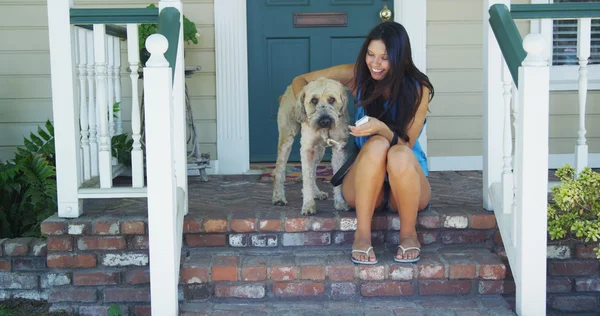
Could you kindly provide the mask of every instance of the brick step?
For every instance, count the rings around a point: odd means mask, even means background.
[[[208,303],[185,303],[180,306],[180,316],[217,315],[263,315],[267,316],[294,315],[333,316],[345,315],[368,316],[382,316],[405,315],[417,316],[430,315],[485,315],[508,316],[516,315],[510,305],[503,297],[496,295],[482,297],[473,298],[451,297],[433,297],[424,299],[400,298],[396,297],[390,298],[374,298],[351,301],[328,301],[320,302],[316,301],[274,302],[255,302],[236,304],[230,302]]]
[[[184,218],[184,237],[187,247],[271,247],[336,245],[352,243],[357,224],[355,212],[324,211],[314,216],[302,216],[296,212],[271,210],[263,212],[234,212],[218,215],[203,215],[191,213]],[[463,210],[451,208],[437,208],[421,212],[418,217],[417,230],[421,244],[441,244],[486,243],[492,245],[495,239],[499,238],[494,214],[483,210]],[[375,213],[372,223],[373,244],[397,243],[400,223],[397,213]]]
[[[274,253],[270,251],[250,253],[228,252],[221,251],[216,253],[190,252],[182,263],[180,282],[183,288],[183,294],[186,301],[213,299],[278,300],[296,298],[322,300],[354,299],[368,297],[406,296],[410,297],[438,295],[473,296],[499,294],[511,294],[514,290],[514,283],[506,265],[499,256],[484,248],[448,247],[424,247],[420,262],[412,264],[394,262],[393,257],[397,248],[384,246],[375,249],[379,262],[375,265],[357,265],[351,262],[349,250],[312,251],[312,249],[297,249],[288,253]]]

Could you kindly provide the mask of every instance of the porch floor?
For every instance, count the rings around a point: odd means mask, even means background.
[[[287,206],[275,206],[271,204],[272,184],[259,182],[260,175],[212,175],[207,182],[200,181],[199,177],[188,177],[189,193],[189,215],[200,214],[204,217],[221,216],[231,213],[264,212],[272,213],[281,212],[285,215],[299,215],[302,203],[302,182],[286,183],[286,195],[288,202]],[[436,209],[456,209],[473,212],[482,210],[482,173],[478,171],[450,171],[448,172],[430,172],[429,178],[432,189],[431,208]],[[90,199],[84,200],[84,217],[119,214],[147,216],[146,198],[130,198],[128,199]],[[318,187],[329,194],[329,199],[322,201],[317,201],[317,213],[324,216],[338,213],[333,210],[332,187],[329,183],[317,182]],[[116,185],[129,185],[130,178],[118,178],[114,180]]]

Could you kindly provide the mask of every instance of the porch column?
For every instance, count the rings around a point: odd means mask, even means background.
[[[78,197],[78,190],[81,183],[81,162],[79,116],[79,107],[77,103],[74,60],[75,53],[73,44],[74,28],[70,23],[70,9],[73,4],[73,0],[47,0],[51,79],[54,129],[55,134],[58,216],[75,218],[82,214],[82,202]]]
[[[248,97],[247,47],[246,6],[246,0],[214,1],[215,37],[216,63],[216,93],[217,115],[217,134],[218,174],[241,174],[249,171],[249,130]]]

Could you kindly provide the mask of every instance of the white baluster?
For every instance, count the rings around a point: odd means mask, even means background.
[[[585,118],[588,84],[588,73],[587,66],[590,55],[591,37],[591,18],[582,18],[578,20],[577,49],[577,53],[579,64],[579,95],[579,124],[577,144],[576,143],[575,149],[576,169],[577,173],[581,172],[588,164],[588,147],[586,143],[586,137]]]
[[[95,75],[94,40],[93,31],[86,31],[87,66],[88,96],[88,115],[89,135],[91,170],[91,177],[95,177],[99,175],[98,158],[98,141],[97,136],[98,132],[97,127],[97,109],[95,100],[96,96],[95,91],[96,86]]]
[[[108,109],[108,122],[109,134],[111,137],[115,135],[114,116],[114,105],[115,101],[114,94],[115,96],[114,77],[114,42],[112,36],[106,35],[104,36],[106,37],[105,41],[107,44],[106,48],[107,60],[107,81],[108,85],[107,89]]]
[[[83,161],[82,165],[83,169],[82,176],[83,174],[83,180],[86,181],[91,179],[91,165],[89,137],[88,107],[87,100],[87,53],[86,30],[82,28],[78,28],[77,32],[78,44],[78,65],[79,75],[80,97],[80,116],[81,140],[82,157]]]
[[[79,70],[79,65],[80,61],[79,54],[79,44],[78,31],[76,26],[70,30],[72,33],[72,48],[73,58],[74,58],[73,62],[75,73],[74,75],[79,79],[81,78],[81,74]],[[79,152],[79,157],[82,157],[83,151],[81,140],[81,126],[79,123],[79,131],[78,129],[80,139],[78,140]],[[76,98],[80,98],[80,86],[76,80],[75,83],[74,92]],[[79,179],[78,178],[79,183],[83,183],[84,178],[83,173],[84,169],[82,164],[80,165],[81,169],[78,173]],[[76,101],[74,106],[81,107],[80,101]],[[81,116],[80,110],[76,112]]]
[[[179,258],[181,251],[177,241],[181,236],[176,237],[178,223],[177,219],[177,185],[174,164],[175,156],[173,142],[176,133],[173,127],[174,115],[172,88],[172,73],[169,64],[163,55],[168,46],[166,38],[160,34],[153,34],[146,40],[146,46],[151,55],[144,69],[145,113],[148,174],[148,214],[150,251],[150,287],[152,298],[151,307],[153,315],[178,315],[177,281],[178,277]]]
[[[495,4],[504,4],[510,7],[510,0],[485,0],[483,7],[483,53],[484,59],[483,64],[484,68],[483,85],[483,158],[483,189],[482,187],[483,208],[489,210],[493,209],[490,193],[492,184],[502,182],[502,177],[503,163],[502,159],[503,151],[503,145],[502,123],[498,118],[503,117],[502,80],[502,54],[489,22],[489,8]]]
[[[547,271],[546,267],[547,249],[547,203],[549,138],[549,71],[547,45],[543,36],[539,34],[529,34],[524,39],[523,46],[527,56],[519,69],[519,94],[520,98],[519,129],[517,136],[520,140],[516,158],[520,168],[520,183],[517,189],[517,233],[516,262],[510,265],[516,268],[515,280],[517,280],[516,297],[516,314],[521,315],[546,315],[546,281]]]
[[[129,65],[131,71],[130,75],[132,91],[132,105],[131,109],[132,113],[131,121],[132,129],[132,136],[133,142],[131,155],[132,171],[132,187],[143,187],[145,182],[144,177],[144,163],[143,158],[144,154],[141,145],[141,121],[140,106],[138,98],[138,80],[139,76],[138,72],[139,56],[139,47],[138,28],[137,24],[127,24],[127,49]]]
[[[107,91],[106,40],[104,24],[94,24],[94,46],[96,70],[97,96],[97,103],[99,127],[99,164],[100,188],[108,188],[112,187],[112,167],[111,140],[108,127],[108,115],[107,111],[108,107]]]
[[[503,155],[502,188],[502,197],[503,201],[502,205],[504,214],[508,214],[512,212],[513,192],[513,180],[511,160],[512,160],[512,144],[511,121],[511,94],[512,80],[511,75],[505,62],[503,62],[502,73],[503,87],[504,109],[503,143]]]
[[[115,96],[115,100],[119,105],[118,110],[119,110],[116,114],[115,122],[116,134],[123,134],[122,117],[122,109],[123,107],[121,101],[122,101],[121,90],[121,58],[120,41],[120,37],[113,37],[114,43],[114,78]]]
[[[517,247],[517,221],[518,217],[515,215],[517,210],[516,197],[517,193],[517,189],[521,186],[520,179],[521,169],[519,165],[519,161],[515,158],[521,154],[520,147],[520,139],[517,137],[515,137],[514,151],[513,170],[513,197],[511,209],[512,210],[513,218],[512,232],[511,236],[512,240],[512,247]],[[512,106],[513,122],[514,136],[519,135],[519,101],[520,97],[519,92],[516,86],[513,81],[512,88]]]

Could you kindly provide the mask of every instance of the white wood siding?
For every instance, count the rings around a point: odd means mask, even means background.
[[[23,138],[52,116],[46,0],[0,0],[0,77],[0,160],[12,158],[15,146],[23,145]],[[202,153],[210,153],[212,159],[217,159],[216,142],[215,44],[214,37],[213,0],[185,0],[184,5],[184,15],[195,22],[200,35],[198,45],[186,44],[185,57],[187,66],[201,66],[202,70],[186,80],[191,98],[191,105],[199,135],[200,149]],[[112,0],[75,0],[76,7],[144,7],[154,1],[138,0],[120,1]],[[124,130],[130,135],[131,101],[131,87],[126,70],[127,66],[124,62],[121,72],[122,76],[123,98],[122,102]],[[126,46],[122,45],[122,61],[127,61]]]

